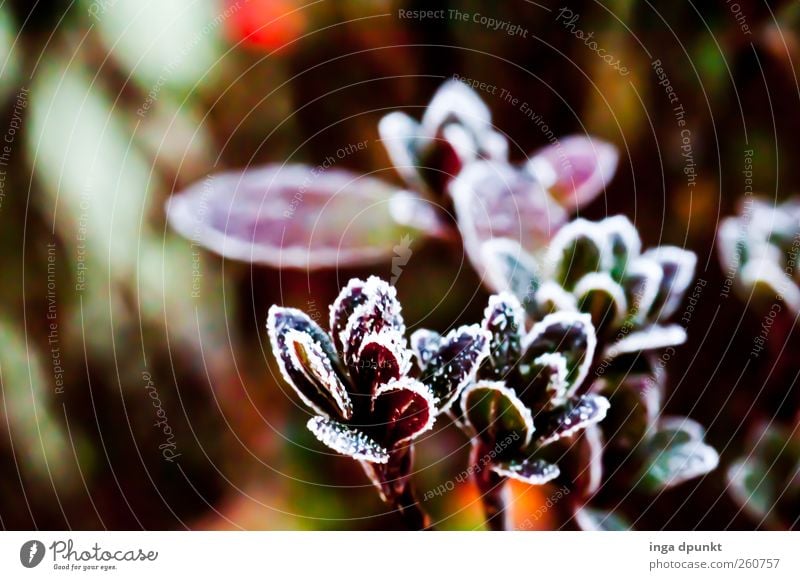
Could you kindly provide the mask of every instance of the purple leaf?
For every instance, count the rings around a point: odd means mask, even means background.
[[[340,292],[334,303],[330,307],[330,328],[334,343],[339,353],[343,353],[343,344],[341,340],[341,334],[346,328],[349,319],[357,307],[364,303],[368,300],[368,296],[364,293],[365,282],[356,278],[352,278],[348,283]]]
[[[283,377],[296,391],[303,402],[318,413],[346,418],[352,414],[351,402],[337,374],[338,358],[327,334],[303,312],[295,309],[274,306],[269,309],[267,327],[272,349]]]
[[[422,433],[432,428],[435,420],[436,409],[433,395],[427,387],[418,381],[407,377],[383,385],[379,387],[373,400],[373,412],[372,416],[377,424],[375,427],[384,435],[380,438],[390,447],[401,444],[414,439]]]
[[[407,374],[411,367],[410,354],[403,346],[403,339],[396,331],[385,329],[381,332],[370,335],[363,341],[356,360],[357,381],[362,393],[372,396],[380,386],[398,379]]]
[[[410,340],[412,349],[417,359],[419,367],[422,371],[426,370],[430,362],[439,350],[442,338],[442,336],[437,332],[425,329],[419,329],[413,333]]]
[[[480,365],[488,354],[488,348],[490,336],[476,324],[455,329],[442,338],[438,351],[430,360],[421,378],[422,382],[429,386],[438,400],[437,405],[439,412],[447,411],[460,394],[462,389],[474,378]]]
[[[478,160],[466,166],[450,185],[450,193],[453,198],[458,224],[467,254],[472,262],[479,270],[483,270],[482,244],[492,238],[508,238],[522,244],[526,250],[532,251],[547,243],[553,234],[565,223],[567,215],[561,206],[553,200],[540,183],[521,170],[516,169],[507,163]]]
[[[521,340],[524,329],[524,312],[517,298],[507,293],[490,296],[488,307],[485,309],[482,326],[491,338],[489,345],[489,364],[495,379],[503,379],[518,361],[521,354]]]
[[[307,427],[320,441],[333,450],[341,454],[360,460],[372,463],[387,463],[389,456],[388,451],[363,433],[344,424],[327,418],[318,416],[308,420]]]
[[[526,165],[527,170],[539,180],[568,211],[572,211],[589,203],[604,191],[616,171],[618,160],[618,152],[614,146],[599,139],[576,135],[561,138],[555,143],[536,152]]]
[[[393,248],[408,230],[407,225],[399,224],[393,213],[392,200],[398,189],[379,180],[342,170],[298,165],[269,165],[264,167],[214,175],[171,197],[167,203],[167,216],[172,227],[187,239],[227,258],[277,267],[310,269],[376,263],[391,256]]]
[[[558,477],[560,473],[558,466],[551,464],[539,459],[527,459],[520,461],[512,461],[497,463],[491,467],[492,471],[502,476],[518,480],[533,485],[542,485]]]
[[[604,419],[609,408],[609,402],[605,397],[594,395],[585,395],[578,398],[569,400],[565,405],[552,411],[542,413],[535,418],[540,434],[539,445],[546,445],[559,439],[571,436],[591,425],[598,423]]]
[[[383,329],[397,331],[394,335],[399,342],[398,347],[405,348],[405,327],[401,313],[401,306],[396,297],[396,289],[377,277],[371,276],[364,284],[361,292],[366,298],[353,308],[343,331],[339,333],[338,341],[342,346],[342,354],[346,364],[357,373],[358,362],[357,357],[362,344],[368,335],[380,333]]]
[[[522,372],[523,383],[527,385],[523,389],[517,388],[518,395],[529,408],[547,408],[563,404],[566,400],[568,384],[567,382],[568,370],[566,358],[558,352],[540,354]]]
[[[555,352],[563,355],[567,362],[568,372],[567,379],[569,396],[577,389],[586,377],[593,360],[597,342],[594,328],[588,315],[570,312],[557,312],[546,316],[539,322],[535,324],[523,341],[523,361],[533,361],[542,354]]]

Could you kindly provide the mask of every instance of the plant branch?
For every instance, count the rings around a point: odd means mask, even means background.
[[[492,471],[482,458],[487,457],[482,445],[478,444],[472,446],[471,461],[475,468],[474,473],[474,480],[480,494],[487,526],[492,531],[505,531],[511,529],[510,514],[508,508],[509,491],[507,483],[507,478]]]

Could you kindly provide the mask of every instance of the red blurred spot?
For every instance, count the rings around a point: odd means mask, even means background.
[[[235,42],[242,41],[244,45],[264,51],[270,52],[279,48],[300,36],[304,31],[306,24],[306,19],[302,10],[297,10],[298,6],[296,2],[285,0],[227,0],[227,9],[231,15],[227,21],[228,33]]]

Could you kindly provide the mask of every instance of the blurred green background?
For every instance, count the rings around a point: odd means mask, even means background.
[[[556,135],[589,132],[620,147],[620,170],[606,193],[583,212],[591,219],[622,212],[635,221],[647,246],[668,242],[698,252],[698,277],[708,281],[688,329],[690,341],[671,362],[668,411],[690,416],[708,426],[708,440],[721,452],[722,466],[715,474],[652,499],[631,494],[621,506],[641,528],[750,529],[755,526],[726,495],[723,468],[743,451],[749,427],[764,419],[792,420],[798,402],[790,327],[786,351],[745,364],[761,319],[734,298],[719,298],[724,284],[714,246],[717,220],[732,213],[745,188],[744,159],[751,149],[755,190],[782,200],[800,184],[797,63],[800,59],[798,2],[720,2],[580,1],[443,2],[255,0],[104,0],[0,4],[0,91],[3,113],[0,161],[0,524],[3,528],[152,529],[393,529],[402,525],[378,500],[356,463],[325,453],[304,426],[307,414],[279,378],[264,335],[267,307],[276,302],[322,313],[351,275],[391,275],[391,263],[357,271],[285,272],[222,260],[168,230],[163,209],[168,196],[210,173],[269,162],[319,163],[339,148],[366,140],[369,145],[341,163],[399,184],[377,137],[376,123],[387,110],[403,108],[417,117],[441,81],[455,74],[501,87],[540,114]],[[459,247],[418,238],[397,285],[407,323],[437,328],[478,320],[487,298]],[[465,467],[468,449],[462,435],[443,421],[419,447],[416,482],[421,493],[455,477]],[[499,94],[483,94],[498,128],[508,133],[514,160],[549,142],[539,126]],[[480,508],[471,486],[464,484],[426,505],[442,529],[480,529]],[[403,18],[400,9],[453,9],[519,25],[527,34],[510,35],[467,18]],[[695,179],[687,179],[681,127],[652,62],[663,65],[691,132]],[[515,486],[514,520],[527,522],[551,491]],[[583,29],[627,68],[626,76],[602,60],[572,29]],[[548,513],[528,527],[558,527],[557,513]],[[571,29],[557,15],[564,6],[580,17]]]

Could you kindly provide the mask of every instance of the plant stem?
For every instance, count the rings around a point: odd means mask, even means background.
[[[507,484],[508,479],[492,471],[482,458],[486,456],[483,449],[480,445],[474,445],[472,449],[472,463],[475,467],[474,480],[481,496],[487,527],[493,531],[505,531],[511,529],[510,513],[507,508],[510,491]]]
[[[427,513],[423,510],[415,496],[412,486],[408,483],[401,494],[395,498],[394,505],[402,517],[409,530],[429,530],[433,529],[430,518]]]
[[[402,518],[409,530],[432,530],[431,519],[421,506],[415,495],[411,481],[410,474],[413,461],[413,447],[409,445],[392,449],[390,453],[389,461],[385,464],[361,462],[363,468],[377,488],[383,500],[395,509]]]

